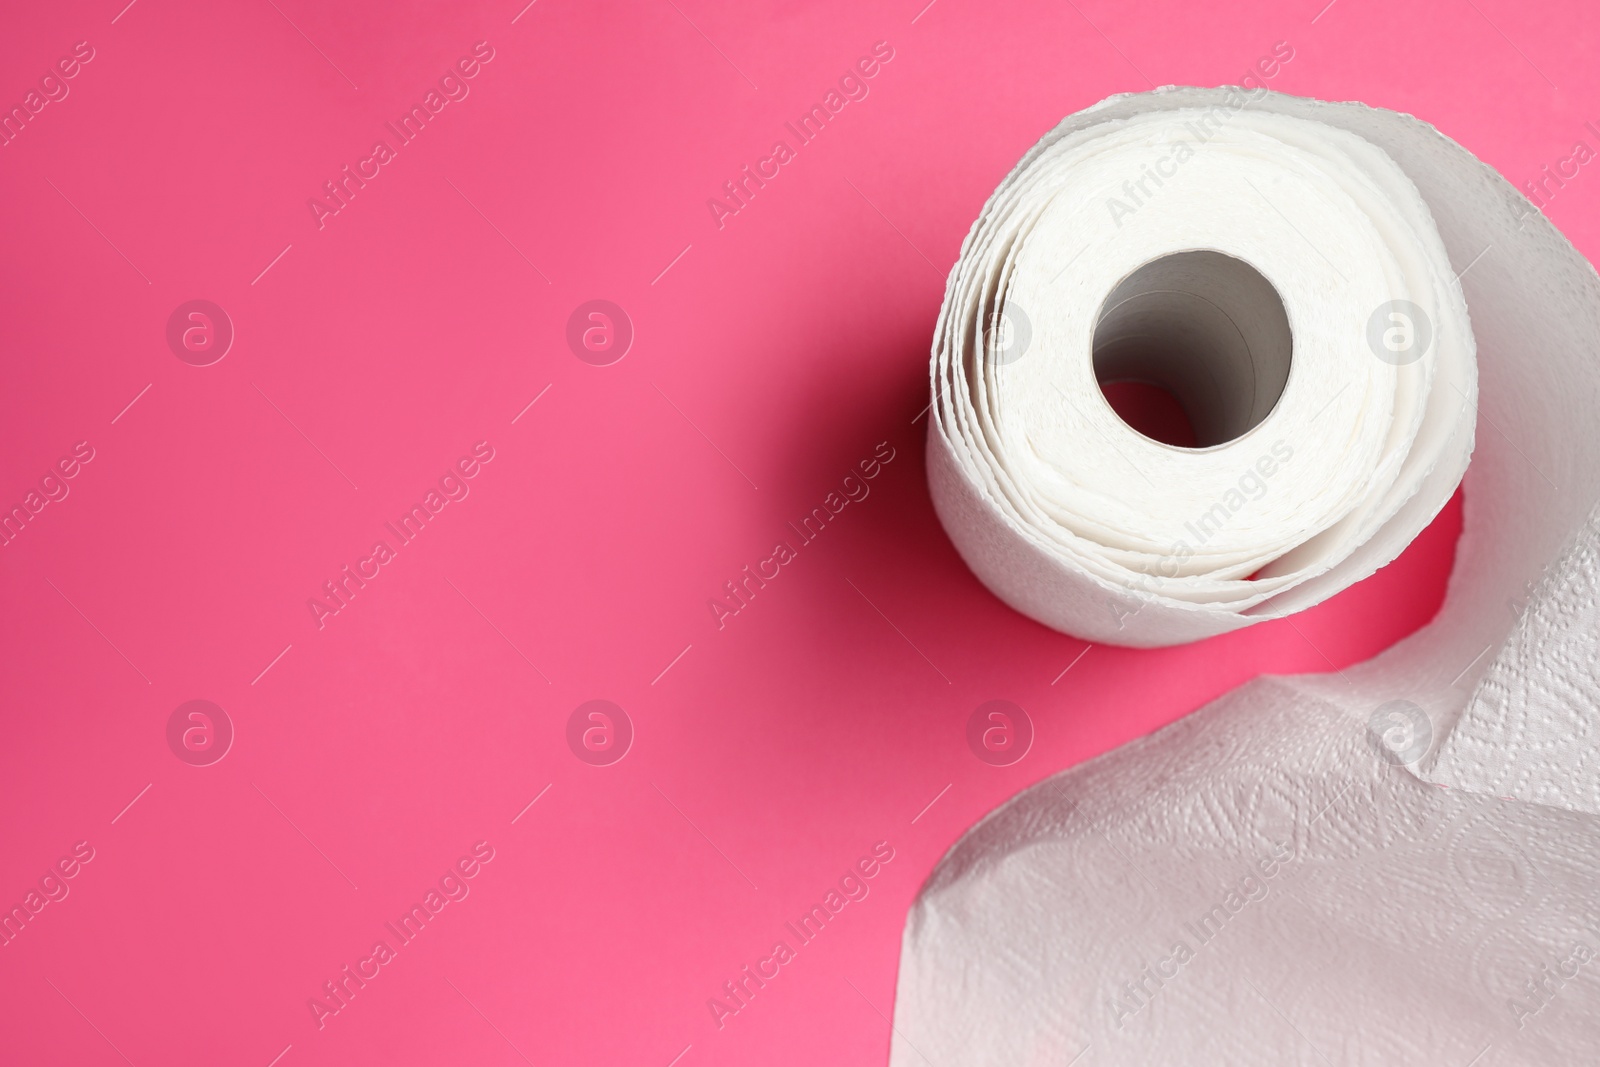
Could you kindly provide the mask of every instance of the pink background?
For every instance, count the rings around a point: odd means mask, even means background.
[[[95,855],[0,953],[5,1063],[604,1064],[883,1063],[904,913],[922,879],[966,826],[1025,785],[1159,727],[1257,673],[1315,671],[1365,658],[1428,620],[1440,601],[1460,520],[1454,504],[1396,565],[1313,612],[1200,645],[1145,653],[1084,645],[1014,615],[967,573],[931,513],[921,464],[927,352],[944,278],[982,201],[1022,152],[1061,117],[1111,94],[1169,83],[1232,84],[1282,40],[1295,54],[1267,83],[1286,92],[1368,102],[1424,116],[1520,184],[1567,157],[1600,113],[1595,6],[1479,0],[1267,4],[902,2],[750,5],[702,0],[317,6],[304,0],[212,4],[116,0],[18,7],[0,32],[0,102],[10,109],[80,40],[95,55],[0,153],[6,383],[0,422],[0,508],[22,505],[54,463],[85,440],[95,455],[0,553],[3,617],[0,905],[21,904],[55,862],[86,840]],[[469,488],[319,630],[307,603],[480,440],[495,451]],[[879,840],[895,851],[869,888],[720,1029],[707,1004]],[[469,87],[320,229],[306,202],[377,139],[479,40],[495,50]],[[880,41],[894,52],[854,101],[720,229],[707,204]],[[896,457],[820,536],[719,630],[707,605],[882,442]],[[391,935],[386,928],[480,840],[495,859],[321,1029],[307,1000]],[[991,698],[1020,703],[1037,728],[1032,750],[1009,768],[980,763],[965,744],[967,716]],[[168,315],[196,297],[225,308],[237,337],[220,363],[191,367],[168,350]],[[623,306],[637,335],[621,362],[596,368],[567,348],[568,315],[595,297]],[[594,697],[620,704],[636,734],[620,763],[588,766],[566,744],[568,715]],[[222,706],[237,734],[221,762],[191,767],[167,746],[168,717],[191,698]],[[1585,252],[1600,243],[1600,179],[1581,169],[1546,209]]]

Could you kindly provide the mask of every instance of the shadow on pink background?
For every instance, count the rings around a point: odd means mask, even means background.
[[[1223,13],[1191,4],[720,4],[694,0],[322,7],[299,0],[213,5],[116,0],[18,9],[0,36],[0,105],[23,108],[0,148],[6,388],[0,425],[0,508],[20,507],[0,556],[4,601],[1,905],[16,906],[0,955],[5,1063],[152,1064],[883,1063],[903,916],[922,878],[967,825],[1023,786],[1160,727],[1255,674],[1329,670],[1372,655],[1429,619],[1441,600],[1460,520],[1457,501],[1397,564],[1313,612],[1199,645],[1144,653],[1085,645],[1014,615],[967,573],[930,511],[922,465],[927,352],[945,274],[988,191],[1060,117],[1119,91],[1235,82],[1283,41],[1294,53],[1266,82],[1284,92],[1368,102],[1421,115],[1521,185],[1565,166],[1545,210],[1587,252],[1597,242],[1597,178],[1571,161],[1576,141],[1600,150],[1593,7],[1484,0],[1245,4]],[[995,768],[967,748],[967,717],[993,698],[1026,708],[1036,736],[1023,760]],[[619,305],[634,334],[622,359],[596,367],[568,347],[568,318],[591,299]],[[874,874],[810,944],[788,928],[877,845]],[[877,473],[809,544],[793,528],[866,460]],[[788,129],[853,69],[852,99],[805,145]],[[740,1007],[723,989],[781,942],[794,954]],[[235,337],[216,363],[220,318],[167,320],[197,298],[220,307]],[[769,175],[741,207],[723,189],[748,167]],[[765,565],[770,578],[740,605],[724,587]],[[620,708],[569,733],[574,709],[597,698]],[[391,128],[416,103],[428,121],[408,143]],[[394,531],[417,504],[428,521],[411,542]],[[410,942],[395,932],[414,904],[428,920]],[[169,720],[192,699],[221,708],[204,719]]]

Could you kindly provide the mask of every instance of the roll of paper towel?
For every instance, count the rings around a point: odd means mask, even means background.
[[[1476,395],[1474,340],[1462,292],[1428,206],[1405,171],[1385,152],[1357,134],[1311,119],[1254,108],[1243,91],[1205,106],[1161,106],[1113,115],[1096,109],[1070,119],[1026,155],[985,205],[951,274],[935,337],[928,470],[934,503],[953,542],[978,577],[1008,604],[1046,625],[1097,642],[1156,647],[1211,636],[1313,606],[1393,560],[1450,499],[1472,451]],[[1192,448],[1163,442],[1136,431],[1111,408],[1101,382],[1156,384],[1177,399],[1193,428]]]
[[[1205,233],[1206,247],[1249,265],[1282,296],[1295,346],[1282,409],[1322,334],[1297,317],[1310,301],[1354,326],[1340,300],[1400,262],[1434,328],[1432,381],[1385,375],[1356,344],[1321,416],[1266,431],[1278,409],[1239,441],[1287,441],[1295,451],[1269,485],[1329,514],[1360,515],[1339,553],[1325,532],[1288,552],[1295,566],[1322,572],[1246,608],[1174,596],[1191,578],[1175,577],[1126,626],[1154,642],[1300,607],[1379,564],[1438,506],[1463,463],[1472,425],[1433,403],[1450,395],[1482,429],[1465,483],[1463,529],[1445,601],[1434,621],[1377,657],[1334,674],[1255,679],[1158,733],[1032,785],[968,831],[930,874],[906,920],[891,1041],[891,1065],[1395,1064],[1540,1065],[1600,1062],[1600,474],[1600,276],[1507,181],[1425,123],[1390,111],[1235,90],[1172,89],[1108,99],[1050,133],[1005,182],[969,240],[940,335],[940,423],[932,433],[933,480],[947,525],[984,578],[1026,611],[1071,628],[1092,617],[1094,596],[1119,597],[1151,550],[1132,548],[1124,501],[1173,514],[1107,443],[1084,438],[1094,470],[1063,453],[1068,409],[1006,377],[1042,354],[1033,379],[1092,409],[1085,345],[1109,294],[1150,259],[1201,243],[1150,238],[1138,254],[1096,245],[1120,265],[1091,281],[1086,267],[1037,244],[1053,213],[1082,210],[1087,233],[1095,203],[1037,196],[1065,178],[1048,163],[1064,153],[1092,168],[1132,137],[1155,149],[1176,114],[1213,111],[1240,148],[1211,158],[1211,200],[1183,193],[1209,142],[1121,219],[1126,234],[1180,194],[1191,196],[1171,224]],[[976,368],[949,331],[976,328],[982,286],[996,299],[1028,298],[1030,336],[1015,361]],[[1272,545],[1294,539],[1252,501],[1194,557],[1229,574],[1214,547],[1243,545],[1246,525]],[[1337,506],[1310,479],[1318,448],[1360,460],[1359,471],[1317,465],[1349,498]],[[1478,343],[1481,393],[1472,404],[1471,365],[1445,362],[1470,352],[1454,278],[1459,278]],[[1234,284],[1198,294],[1187,281],[1159,286],[1219,305],[1259,285],[1232,266]],[[1127,451],[1139,441],[1102,411],[1094,424]],[[1242,579],[1212,574],[1193,583],[1221,593]],[[1201,453],[1165,457],[1207,476]],[[1344,255],[1361,246],[1373,258],[1359,271]],[[1343,195],[1365,210],[1333,213]],[[1408,484],[1415,494],[1382,520]]]

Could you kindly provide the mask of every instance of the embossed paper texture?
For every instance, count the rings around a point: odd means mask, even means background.
[[[1457,729],[1439,707],[1464,707],[1514,624],[1536,658],[1569,610],[1534,609],[1535,592],[1593,502],[1590,462],[1542,428],[1581,425],[1591,386],[1554,355],[1585,311],[1578,279],[1553,276],[1519,245],[1449,247],[1478,339],[1482,413],[1466,486],[1394,562],[1306,611],[1195,643],[1141,651],[1070,637],[1014,611],[976,578],[946,534],[927,491],[928,363],[948,274],[982,205],[1025,152],[1064,118],[1110,96],[1170,84],[1251,86],[1420,115],[1494,168],[1587,255],[1596,252],[1600,89],[1592,6],[1480,0],[1228,4],[927,0],[755,5],[706,0],[443,2],[64,0],[5,7],[0,43],[0,885],[0,1063],[106,1065],[874,1064],[888,1062],[896,1020],[902,936],[920,887],[966,830],[1023,789],[1174,723],[1257,675],[1344,675],[1434,618],[1453,572],[1452,607],[1414,642],[1429,654],[1352,703],[1357,734],[1380,704],[1407,699],[1433,716],[1437,782],[1539,801],[1555,767],[1585,768],[1581,722],[1521,734],[1539,772],[1498,745],[1492,684]],[[1271,833],[1265,848],[1226,856],[1112,983],[1153,982],[1179,935],[1254,870],[1265,887],[1181,973],[1196,978],[1305,874]],[[1481,295],[1540,284],[1539,315],[1489,314]],[[1566,948],[1516,955],[1518,984],[1566,965]],[[1529,1033],[1560,1018],[1588,964],[1526,1024]],[[1291,1035],[1269,1007],[1240,1017],[1244,1034]],[[1338,793],[1305,783],[1304,822]],[[1111,834],[1117,804],[1077,797]],[[1351,816],[1353,790],[1307,836]]]
[[[1465,524],[1445,604],[1431,624],[1370,661],[1327,674],[1256,679],[1151,737],[1033,786],[985,818],[943,859],[920,894],[905,928],[893,1062],[1081,1062],[1382,1063],[1424,1061],[1544,1064],[1591,1059],[1600,1041],[1600,813],[1595,800],[1594,562],[1599,380],[1593,340],[1600,321],[1600,282],[1591,266],[1494,171],[1420,120],[1364,107],[1266,96],[1258,106],[1351,129],[1385,148],[1420,187],[1459,269],[1480,347],[1479,450],[1467,475]],[[1180,90],[1106,102],[1106,113],[1206,99],[1206,92]]]

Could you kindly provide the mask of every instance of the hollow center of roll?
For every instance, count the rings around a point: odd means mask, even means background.
[[[1141,266],[1116,285],[1102,305],[1093,337],[1094,372],[1109,405],[1137,432],[1174,447],[1206,448],[1224,444],[1246,434],[1267,417],[1282,395],[1292,362],[1292,336],[1282,299],[1270,282],[1248,263],[1216,251],[1198,250],[1168,254]],[[1126,382],[1166,391],[1187,418],[1188,428],[1169,418],[1129,417]]]

